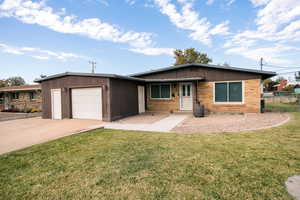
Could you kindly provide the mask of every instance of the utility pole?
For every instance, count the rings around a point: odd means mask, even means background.
[[[260,61],[260,66],[262,72],[263,69],[263,58],[261,56]]]
[[[95,61],[89,61],[90,66],[91,64],[92,69],[92,73],[95,73],[96,63]]]

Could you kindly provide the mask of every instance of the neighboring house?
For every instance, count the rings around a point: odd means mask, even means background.
[[[274,86],[277,86],[277,91],[282,91],[288,84],[288,80],[281,80],[278,82],[280,83]]]
[[[124,76],[109,74],[77,73],[68,72],[51,76],[36,80],[36,82],[40,83],[43,91],[43,118],[51,118],[55,119],[68,118],[97,119],[107,121],[111,121],[147,111],[166,112],[192,112],[196,103],[204,104],[207,111],[212,112],[233,112],[244,113],[249,112],[256,113],[260,112],[262,84],[262,80],[269,78],[277,74],[273,72],[214,65],[196,64],[187,64],[185,65],[173,66],[147,72]]]
[[[17,109],[20,111],[27,111],[30,109],[36,109],[41,110],[41,89],[40,85],[21,85],[23,86],[18,86],[4,87],[0,88],[0,110],[9,109]]]

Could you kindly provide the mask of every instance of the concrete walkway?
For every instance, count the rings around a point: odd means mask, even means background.
[[[300,200],[300,176],[292,176],[291,178],[290,176],[286,182],[287,192],[288,190],[289,194],[295,198],[295,200]]]
[[[188,116],[189,115],[185,115],[179,114],[181,115],[177,115],[173,114],[175,115],[171,115],[163,119],[151,124],[127,124],[115,122],[107,123],[104,124],[104,128],[111,129],[119,129],[128,130],[147,131],[165,132],[169,132],[181,122],[187,118]]]

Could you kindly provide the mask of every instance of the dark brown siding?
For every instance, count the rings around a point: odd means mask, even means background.
[[[119,79],[110,79],[111,98],[111,112],[112,120],[116,120],[124,117],[138,114],[138,90],[137,86],[139,85],[137,82]]]
[[[111,121],[110,100],[110,92],[109,79],[107,78],[96,77],[76,76],[66,76],[64,77],[58,78],[45,81],[41,83],[42,91],[42,98],[43,102],[42,106],[43,112],[43,118],[52,118],[51,107],[51,89],[62,89],[61,99],[62,97],[62,118],[72,118],[71,105],[71,97],[70,93],[72,88],[100,87],[102,87],[102,99],[103,121]]]
[[[261,75],[253,73],[243,72],[228,70],[220,69],[208,68],[196,66],[190,66],[192,67],[178,69],[162,72],[160,72],[152,74],[140,76],[138,76],[139,78],[152,79],[174,78],[185,78],[198,77],[202,77],[206,79],[206,81],[219,81],[240,80],[261,79]]]

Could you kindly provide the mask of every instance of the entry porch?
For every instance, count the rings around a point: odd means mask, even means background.
[[[146,110],[153,112],[168,112],[172,113],[177,112],[192,112],[195,107],[195,104],[199,102],[198,98],[197,89],[198,82],[203,80],[203,78],[196,77],[198,78],[168,79],[160,79],[150,80],[146,85],[145,100],[146,98]]]

